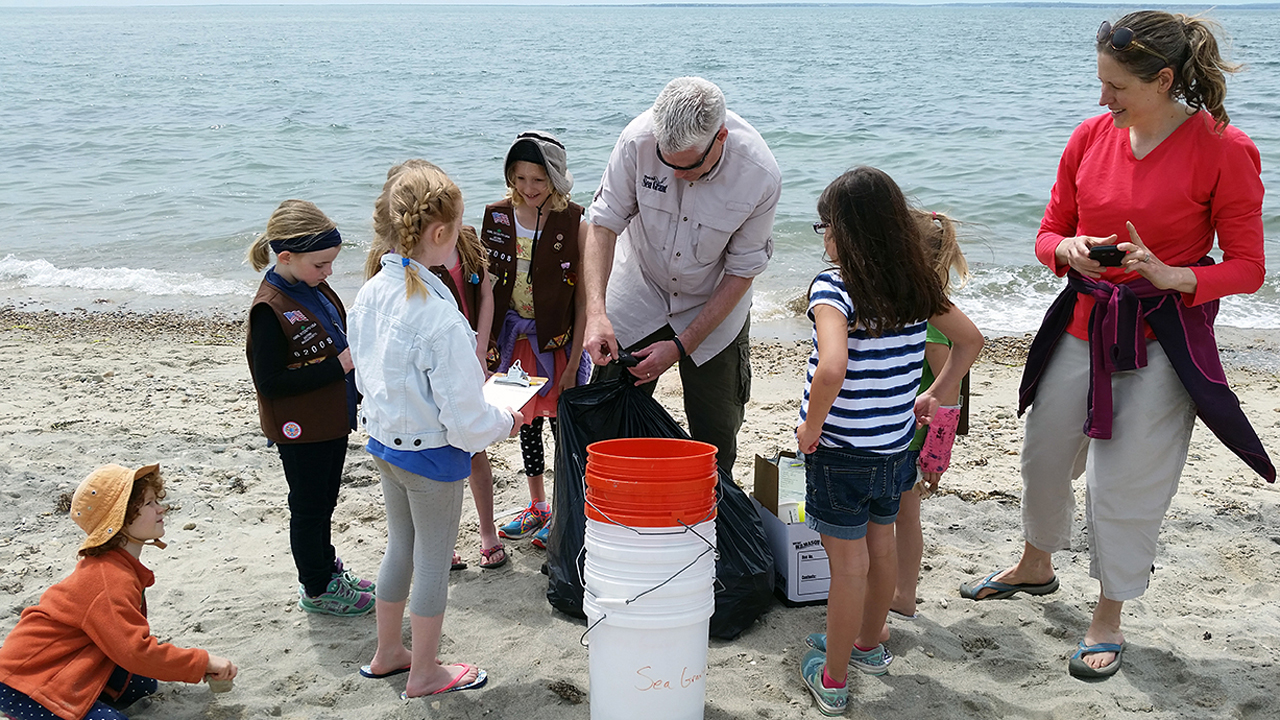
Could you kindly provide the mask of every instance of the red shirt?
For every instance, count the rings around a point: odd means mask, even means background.
[[[62,719],[81,720],[98,699],[116,665],[132,673],[167,681],[201,682],[208,667],[208,652],[198,649],[185,649],[157,641],[150,633],[145,613],[144,588],[153,584],[155,575],[126,550],[118,549],[100,556],[82,558],[69,577],[51,587],[42,595],[39,604],[25,609],[0,649],[0,681],[27,695]]]
[[[1098,237],[1117,236],[1117,243],[1130,241],[1125,221],[1132,222],[1143,242],[1159,260],[1170,266],[1188,266],[1211,251],[1215,237],[1224,257],[1218,265],[1192,268],[1198,281],[1195,294],[1182,296],[1189,307],[1239,293],[1251,293],[1260,288],[1265,274],[1262,209],[1263,189],[1260,174],[1260,155],[1254,143],[1243,132],[1230,125],[1217,135],[1212,117],[1203,110],[1188,119],[1142,160],[1134,159],[1128,129],[1116,129],[1108,113],[1087,120],[1075,129],[1064,151],[1036,243],[1036,257],[1061,277],[1069,268],[1057,264],[1053,253],[1062,238],[1081,235]],[[1068,332],[1081,339],[1088,339],[1088,318],[1094,303],[1092,296],[1080,295]],[[1112,283],[1124,283],[1141,276],[1110,267],[1101,276]]]

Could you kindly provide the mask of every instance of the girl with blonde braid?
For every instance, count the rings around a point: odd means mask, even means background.
[[[433,166],[405,167],[392,178],[386,198],[387,217],[395,232],[393,253],[373,244],[382,268],[360,290],[350,312],[350,339],[358,386],[365,399],[360,414],[369,435],[368,449],[379,469],[387,514],[388,545],[379,573],[376,604],[378,645],[371,662],[360,673],[371,678],[409,672],[404,698],[477,688],[486,683],[488,673],[466,663],[441,664],[436,661],[447,598],[449,551],[456,541],[463,495],[461,481],[470,474],[471,456],[496,441],[515,434],[524,420],[519,412],[488,406],[483,399],[484,373],[476,357],[476,336],[447,287],[427,268],[445,263],[455,250],[463,211],[461,192],[444,172]],[[413,650],[402,643],[402,621],[408,604]]]
[[[487,344],[484,339],[489,337],[494,314],[493,288],[489,280],[487,255],[473,227],[463,225],[455,252],[446,265],[433,266],[429,268],[449,289],[478,338],[477,356],[482,366],[486,365]],[[500,542],[494,519],[492,467],[484,450],[472,456],[468,483],[477,512],[481,545],[479,566],[483,569],[495,569],[506,564],[508,560],[504,545]],[[381,257],[394,249],[397,232],[391,220],[388,208],[388,195],[396,177],[405,168],[439,168],[430,162],[420,159],[409,159],[390,168],[381,193],[375,201],[374,216],[374,242],[365,264],[366,281],[381,269]],[[450,569],[457,570],[465,569],[467,565],[454,549]]]

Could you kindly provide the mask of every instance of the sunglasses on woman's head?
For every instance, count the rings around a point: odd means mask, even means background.
[[[1096,41],[1100,43],[1109,42],[1110,47],[1117,52],[1124,52],[1131,49],[1137,49],[1162,60],[1166,66],[1170,66],[1169,60],[1163,55],[1137,41],[1133,30],[1126,27],[1119,27],[1113,28],[1109,21],[1102,21],[1096,35]]]

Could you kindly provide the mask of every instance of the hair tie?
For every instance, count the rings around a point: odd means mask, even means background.
[[[402,257],[402,267],[407,267],[409,266],[411,261],[410,259],[406,257]]]
[[[932,211],[932,217],[933,221],[937,221],[938,216],[936,211]]]

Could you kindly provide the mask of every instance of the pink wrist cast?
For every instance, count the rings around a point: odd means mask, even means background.
[[[948,469],[960,414],[960,406],[940,407],[927,429],[927,433],[920,454],[918,463],[921,471],[941,473]]]

